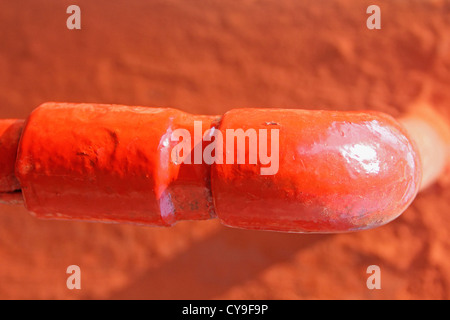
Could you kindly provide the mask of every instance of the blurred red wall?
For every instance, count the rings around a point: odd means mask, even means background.
[[[43,101],[91,102],[151,106],[172,106],[192,113],[219,114],[236,107],[276,107],[314,109],[376,109],[399,117],[417,100],[429,101],[450,120],[450,3],[446,1],[274,1],[261,0],[227,1],[136,0],[124,1],[34,1],[2,1],[0,5],[0,118],[24,118]],[[173,299],[407,299],[450,298],[450,190],[438,184],[421,193],[410,208],[394,222],[374,230],[339,235],[307,235],[249,231],[226,228],[214,221],[184,222],[168,229],[62,221],[40,221],[29,215],[23,207],[0,205],[0,298],[7,299],[89,299],[130,298]],[[80,265],[82,274],[82,290],[69,291],[66,286],[66,267],[73,264]],[[381,267],[382,290],[368,290],[366,268],[373,263]],[[366,9],[372,3],[381,7],[382,30],[368,30]],[[82,30],[68,30],[66,8],[72,4],[81,6]]]

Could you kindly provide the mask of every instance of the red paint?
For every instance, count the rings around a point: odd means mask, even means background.
[[[280,159],[278,174],[263,176],[258,174],[258,166],[246,165],[214,165],[212,171],[212,186],[217,214],[225,225],[252,229],[303,232],[338,232],[371,228],[387,223],[402,213],[411,202],[418,191],[421,172],[417,154],[402,128],[393,118],[381,113],[371,112],[351,112],[251,109],[238,109],[226,113],[221,122],[221,130],[244,127],[257,129],[270,127],[279,129],[280,143]]]
[[[24,121],[23,120],[7,119],[5,120],[0,120],[0,193],[11,192],[20,189],[20,185],[14,173],[15,167],[16,156],[18,148],[18,144]]]
[[[177,128],[184,128],[193,132],[193,120],[202,120],[206,124],[210,123],[215,117],[194,116],[172,109],[82,104],[47,103],[35,110],[28,118],[20,144],[16,168],[17,176],[20,180],[27,209],[40,218],[55,218],[118,222],[128,222],[159,226],[169,226],[181,219],[209,219],[212,211],[212,202],[209,185],[210,181],[209,167],[200,165],[178,166],[169,161],[170,152],[176,142],[170,142],[170,133]]]
[[[172,109],[132,107],[105,105],[48,103],[35,110],[27,120],[19,147],[16,172],[28,210],[43,218],[79,219],[83,220],[138,223],[149,225],[168,226],[185,219],[207,219],[216,216],[226,225],[243,228],[295,232],[338,232],[371,228],[387,223],[402,213],[417,194],[421,175],[417,152],[400,125],[392,118],[384,114],[371,112],[340,112],[272,109],[240,109],[229,111],[223,116],[196,116]],[[171,149],[179,142],[171,141],[170,136],[174,129],[185,128],[194,136],[193,127],[196,120],[203,120],[203,130],[213,127],[225,135],[226,129],[279,129],[279,171],[274,175],[260,175],[261,164],[177,164],[170,160]],[[202,149],[210,143],[202,142]]]

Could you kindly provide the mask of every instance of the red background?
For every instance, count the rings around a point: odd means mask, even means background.
[[[151,106],[172,106],[192,113],[219,114],[236,107],[271,107],[350,110],[363,109],[381,110],[397,117],[405,112],[419,98],[430,102],[449,119],[450,83],[450,3],[446,1],[256,1],[184,1],[178,0],[144,1],[3,1],[0,5],[0,118],[24,118],[39,104],[46,101],[91,102]],[[34,218],[21,207],[0,205],[0,298],[64,298],[241,299],[296,299],[449,298],[450,294],[450,189],[435,185],[420,194],[409,209],[398,220],[377,229],[356,233],[329,235],[307,235],[249,231],[226,228],[215,221],[181,222],[171,229],[61,221],[41,221]],[[82,274],[82,290],[68,291],[66,268],[72,264],[80,265]],[[81,7],[82,30],[68,30],[66,8],[73,3]],[[381,267],[382,290],[368,290],[366,268],[373,263]],[[366,9],[372,3],[381,7],[382,30],[368,30]]]

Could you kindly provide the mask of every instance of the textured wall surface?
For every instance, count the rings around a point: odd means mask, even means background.
[[[445,116],[450,118],[450,1],[333,1],[256,1],[183,1],[179,0],[149,1],[3,1],[0,5],[0,118],[24,118],[38,105],[46,101],[91,102],[149,106],[172,106],[192,113],[219,114],[236,107],[271,107],[350,110],[363,109],[380,110],[399,117],[417,100],[430,101]],[[41,221],[31,216],[21,207],[0,205],[0,298],[93,298],[212,299],[216,298],[293,299],[450,298],[450,188],[436,184],[420,194],[409,209],[398,220],[377,229],[356,233],[329,235],[307,235],[249,231],[226,228],[214,221],[182,222],[168,229],[63,221]],[[72,264],[80,265],[82,273],[82,290],[69,291],[66,287],[66,267]],[[81,6],[82,30],[68,30],[66,9],[71,3]],[[366,268],[373,264],[379,265],[382,273],[382,290],[368,290]],[[382,30],[368,30],[366,9],[372,3],[381,7]]]

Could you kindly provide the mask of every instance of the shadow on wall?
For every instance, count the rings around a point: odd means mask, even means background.
[[[194,244],[189,248],[172,259],[155,268],[150,268],[144,272],[142,276],[136,277],[133,283],[109,296],[107,299],[215,299],[233,287],[254,279],[263,271],[272,265],[292,259],[295,254],[303,249],[310,247],[323,240],[334,236],[332,235],[317,235],[270,233],[255,231],[245,231],[224,227],[212,235]],[[230,246],[235,247],[234,252],[229,250]],[[255,247],[262,249],[255,251]]]

